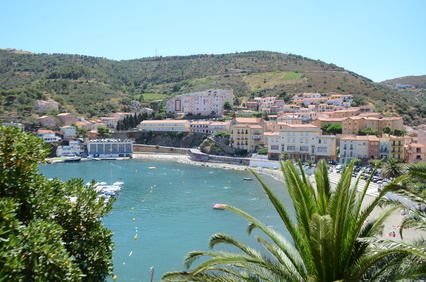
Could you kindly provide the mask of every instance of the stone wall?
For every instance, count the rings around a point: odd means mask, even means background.
[[[133,147],[134,153],[152,153],[173,154],[181,154],[185,155],[189,154],[190,149],[186,148],[182,148],[170,147],[154,145],[134,144]]]

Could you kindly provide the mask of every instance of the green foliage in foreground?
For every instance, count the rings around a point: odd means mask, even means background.
[[[22,132],[16,128],[8,128],[0,127],[0,267],[0,281],[103,281],[112,271],[112,253],[113,249],[112,232],[103,226],[101,220],[112,208],[112,200],[98,199],[96,191],[86,187],[81,179],[74,179],[64,183],[57,179],[49,180],[39,173],[37,169],[39,163],[45,159],[48,149],[41,139]]]
[[[187,272],[183,271],[170,272],[163,275],[163,279],[169,281],[389,281],[397,279],[417,278],[425,276],[424,244],[420,247],[377,238],[382,232],[384,221],[398,206],[386,209],[376,218],[371,217],[372,210],[381,203],[386,193],[400,188],[389,184],[370,202],[364,203],[369,181],[361,191],[357,191],[358,178],[352,183],[353,162],[345,170],[336,187],[332,189],[325,162],[320,160],[315,176],[315,187],[304,173],[300,174],[292,162],[281,163],[287,188],[292,199],[295,211],[295,221],[281,201],[259,177],[253,172],[278,213],[290,234],[291,240],[287,239],[244,211],[232,206],[226,206],[225,209],[235,212],[249,221],[248,234],[256,228],[260,229],[266,237],[256,236],[257,240],[268,253],[266,256],[226,234],[221,233],[215,234],[210,238],[210,249],[219,244],[229,244],[239,249],[240,253],[193,251],[185,256],[185,266],[189,269],[198,258],[205,257],[209,258]],[[303,171],[300,162],[299,169]]]

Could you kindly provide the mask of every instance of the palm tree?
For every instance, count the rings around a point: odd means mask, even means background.
[[[289,153],[287,152],[282,152],[279,157],[280,160],[287,160],[289,157]]]
[[[406,169],[404,165],[402,163],[398,163],[398,160],[394,159],[396,158],[392,158],[383,164],[381,173],[384,178],[396,178],[404,174]]]
[[[206,256],[211,258],[201,263],[189,272],[183,271],[170,272],[163,275],[163,280],[178,281],[331,281],[341,280],[348,281],[371,280],[392,277],[399,263],[410,253],[408,248],[380,248],[383,244],[371,237],[382,232],[383,222],[395,208],[386,210],[378,217],[374,219],[368,218],[372,211],[380,202],[382,198],[391,188],[385,187],[373,201],[363,208],[362,204],[367,191],[369,181],[364,189],[359,194],[357,190],[358,178],[351,184],[351,178],[354,164],[352,162],[342,175],[336,187],[332,189],[325,162],[320,160],[315,176],[316,187],[313,186],[310,180],[303,172],[301,163],[299,162],[300,175],[294,164],[290,161],[281,164],[287,188],[294,204],[296,221],[293,221],[292,217],[280,200],[260,178],[256,173],[251,171],[259,181],[289,232],[293,241],[287,239],[247,213],[235,207],[228,206],[224,208],[242,216],[250,222],[248,229],[249,234],[258,227],[269,239],[256,235],[257,241],[269,252],[267,257],[226,234],[214,234],[210,239],[210,249],[221,243],[232,245],[240,249],[243,253],[193,251],[186,255],[185,264],[188,269],[198,259]],[[375,246],[374,251],[369,246]]]

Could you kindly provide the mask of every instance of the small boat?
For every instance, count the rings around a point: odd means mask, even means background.
[[[224,209],[224,207],[228,206],[225,204],[215,204],[214,206],[213,204],[213,209]]]
[[[250,178],[243,178],[243,180],[248,181],[252,181],[254,179]]]

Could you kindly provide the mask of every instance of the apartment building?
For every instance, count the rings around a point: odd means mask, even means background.
[[[247,152],[255,152],[264,147],[266,143],[264,136],[267,126],[265,122],[262,118],[238,118],[234,116],[234,117],[230,124],[230,145],[231,147],[243,150],[247,150]]]
[[[310,124],[287,124],[278,132],[268,135],[268,159],[278,159],[282,153],[287,153],[289,158],[295,159],[299,159],[302,161],[317,161],[321,159],[331,160],[336,159],[336,136],[332,135],[322,135],[322,132],[320,128]]]
[[[414,163],[421,162],[426,160],[426,154],[425,145],[423,144],[414,143],[410,143],[405,145],[404,160],[407,163]]]
[[[211,115],[221,115],[223,112],[223,106],[225,102],[229,102],[232,107],[233,103],[233,90],[219,90],[210,90],[184,94],[178,95],[168,100],[166,104],[167,111],[170,112],[186,115],[189,114],[206,116]]]

